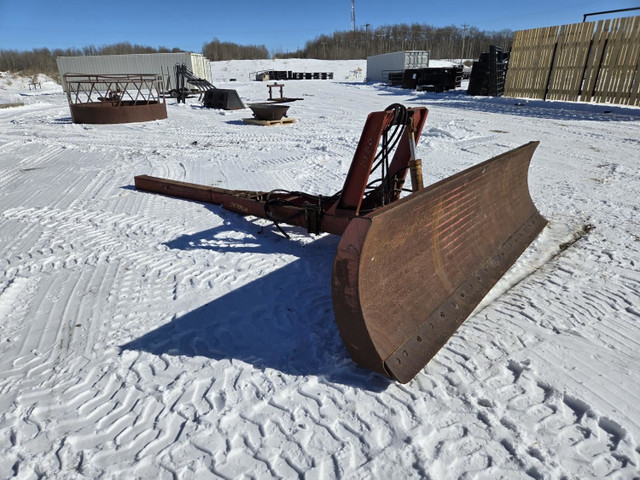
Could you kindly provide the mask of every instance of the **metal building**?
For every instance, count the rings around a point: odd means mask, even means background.
[[[179,53],[163,53],[91,56],[60,56],[56,59],[59,72],[61,78],[68,73],[97,74],[151,74],[162,75],[164,91],[168,91],[176,87],[176,80],[174,72],[174,65],[184,63],[197,77],[211,81],[210,61],[201,54],[189,52],[181,52]]]
[[[372,56],[367,57],[367,82],[378,82],[389,83],[389,74],[402,74],[405,70],[425,68],[429,66],[429,52],[415,50],[411,51],[401,51]]]

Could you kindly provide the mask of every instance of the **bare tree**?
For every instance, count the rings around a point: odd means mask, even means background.
[[[0,71],[22,72],[26,75],[31,75],[39,73],[44,73],[57,80],[58,72],[56,61],[56,57],[61,56],[104,55],[142,53],[171,52],[179,52],[183,50],[176,48],[170,50],[165,47],[156,48],[139,45],[133,45],[127,42],[122,42],[116,44],[97,47],[92,45],[83,47],[79,49],[74,48],[49,50],[48,48],[39,48],[28,51],[6,50],[0,50]]]
[[[265,45],[240,45],[228,42],[222,42],[215,38],[211,42],[205,43],[202,48],[202,54],[211,61],[230,60],[237,59],[241,60],[248,59],[262,59],[269,58],[269,54]]]
[[[278,57],[320,58],[335,59],[363,59],[371,55],[403,50],[428,50],[432,58],[459,58],[464,44],[464,52],[470,58],[476,58],[491,45],[497,45],[507,49],[511,47],[513,32],[509,30],[496,31],[481,31],[475,27],[465,30],[457,26],[435,27],[423,24],[398,24],[362,29],[355,31],[338,31],[330,35],[321,35],[307,43],[303,49],[293,52],[277,52]]]

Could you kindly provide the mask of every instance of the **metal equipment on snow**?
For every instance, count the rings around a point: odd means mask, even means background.
[[[249,107],[252,111],[254,117],[259,120],[279,120],[286,116],[287,111],[290,107],[287,105],[276,103],[261,102],[263,103],[257,103],[249,104]]]
[[[187,86],[190,85],[199,92],[200,98],[206,108],[230,110],[244,109],[245,107],[236,90],[230,89],[218,89],[206,79],[198,78],[184,63],[175,65],[176,89],[170,91],[170,94],[178,99],[178,103],[184,103],[188,94],[192,89]]]
[[[529,164],[538,142],[531,142],[424,188],[419,185],[421,174],[415,150],[427,116],[426,107],[406,109],[397,103],[384,111],[371,113],[368,117],[342,190],[328,197],[279,190],[268,192],[230,190],[152,177],[145,175],[134,177],[137,189],[221,205],[226,209],[272,220],[281,231],[280,224],[303,226],[311,233],[327,232],[342,235],[334,261],[332,280],[332,298],[337,325],[347,350],[358,364],[403,382],[412,379],[439,350],[547,223],[531,201],[527,180]],[[413,193],[400,198],[408,169],[412,171]]]
[[[85,74],[67,73],[63,77],[68,102],[73,122],[88,124],[113,124],[152,121],[167,118],[166,104],[164,98],[159,94],[162,83],[162,76],[153,74]]]

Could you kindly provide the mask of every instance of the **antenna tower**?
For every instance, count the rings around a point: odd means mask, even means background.
[[[355,32],[356,30],[355,10],[355,0],[352,0],[351,3],[351,17],[352,31]]]

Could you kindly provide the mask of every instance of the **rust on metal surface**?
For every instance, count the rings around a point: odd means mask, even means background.
[[[89,124],[114,124],[140,122],[163,119],[167,118],[166,104],[164,99],[159,93],[162,82],[162,76],[150,74],[65,74],[63,78],[65,83],[65,89],[73,122]]]
[[[414,377],[445,343],[547,223],[531,201],[527,179],[530,160],[538,142],[531,142],[457,174],[363,217],[356,218],[349,224],[339,244],[334,262],[332,293],[335,316],[343,340],[353,359],[359,364],[405,383]]]
[[[493,158],[425,188],[416,188],[420,180],[413,181],[414,193],[400,199],[407,172],[416,161],[415,149],[427,117],[427,108],[406,109],[394,104],[385,111],[371,113],[367,119],[342,190],[328,197],[278,190],[267,192],[231,190],[141,175],[134,178],[137,189],[220,205],[236,213],[271,219],[278,227],[280,223],[305,227],[309,233],[327,232],[342,235],[334,261],[332,280],[332,299],[336,321],[347,350],[357,364],[406,383],[417,374],[449,339],[489,291],[545,226],[546,222],[533,204],[528,187],[528,168],[538,142],[532,142]],[[380,171],[380,176],[372,181],[373,173]]]

